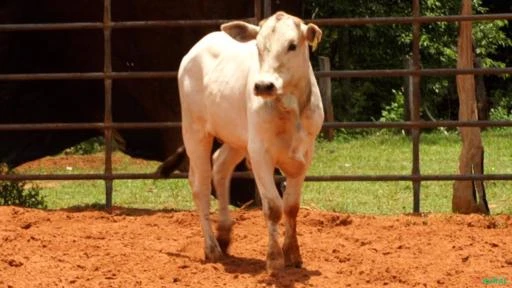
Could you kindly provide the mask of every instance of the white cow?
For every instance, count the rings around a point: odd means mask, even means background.
[[[209,34],[197,43],[184,57],[179,68],[178,78],[182,113],[182,129],[185,147],[190,160],[189,180],[205,240],[205,259],[216,262],[226,251],[230,242],[231,229],[233,224],[228,211],[229,183],[235,165],[247,156],[250,161],[262,202],[264,215],[268,224],[269,242],[267,257],[267,268],[271,274],[286,266],[300,267],[302,263],[296,232],[296,219],[300,204],[300,197],[305,175],[312,159],[315,139],[321,128],[324,117],[321,98],[310,62],[308,44],[315,46],[321,39],[322,31],[313,24],[305,25],[302,20],[281,11],[257,25],[236,21],[222,25],[221,31]],[[211,183],[212,175],[219,202],[219,219],[216,239],[213,233],[209,217]],[[273,171],[276,166],[286,175],[287,186],[282,200],[275,186]],[[285,237],[282,249],[279,244],[278,224],[284,211],[285,218]],[[213,155],[213,170],[210,158],[214,136],[224,143]]]

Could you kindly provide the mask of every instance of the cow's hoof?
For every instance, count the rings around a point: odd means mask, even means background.
[[[272,251],[267,254],[267,270],[270,275],[276,275],[281,271],[284,269],[285,265],[284,257],[281,249],[275,249],[275,251]]]
[[[267,271],[269,275],[274,276],[278,275],[284,268],[285,267],[283,258],[279,260],[275,260],[273,261],[267,260]]]
[[[294,255],[286,258],[285,261],[285,263],[286,267],[299,268],[301,268],[303,263],[301,257],[299,253],[298,255]]]
[[[216,242],[215,245],[209,245],[209,247],[205,247],[205,260],[208,262],[217,262],[222,258],[223,254],[222,250],[221,250],[219,245]]]
[[[220,248],[222,252],[223,253],[227,254],[227,251],[229,247],[230,243],[230,237],[228,234],[227,237],[226,237],[219,235],[217,236],[217,240],[219,244]]]
[[[227,254],[227,251],[231,241],[231,236],[232,226],[233,226],[231,223],[227,225],[218,225],[217,228],[217,235],[216,239],[222,252]]]
[[[286,241],[284,245],[283,246],[283,250],[285,262],[285,266],[288,267],[301,268],[302,266],[302,260],[299,248],[297,241],[292,241],[288,243]]]

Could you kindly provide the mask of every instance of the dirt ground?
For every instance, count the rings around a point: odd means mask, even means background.
[[[265,269],[267,234],[261,211],[236,210],[233,214],[236,221],[230,255],[219,263],[204,263],[203,258],[203,242],[197,216],[194,212],[156,211],[116,208],[112,212],[73,210],[46,211],[13,207],[0,207],[0,288],[7,287],[416,287],[457,287],[512,286],[512,216],[506,215],[489,217],[477,215],[368,216],[339,214],[302,209],[299,214],[298,232],[304,263],[303,269],[289,268],[275,277],[268,276]],[[103,170],[103,154],[90,156],[72,156],[48,157],[21,166],[20,172],[41,168],[58,171],[67,167]],[[115,154],[113,160],[115,165],[134,160]]]
[[[267,276],[264,259],[268,239],[261,211],[235,211],[234,242],[227,257],[219,263],[207,263],[203,262],[202,239],[197,216],[194,212],[153,211],[115,208],[111,214],[100,211],[45,211],[12,207],[0,207],[0,287],[384,287],[483,287],[487,283],[512,286],[512,217],[503,215],[490,217],[476,215],[462,216],[447,215],[397,216],[358,216],[314,211],[303,209],[299,213],[298,232],[304,263],[304,268],[288,268],[275,277]]]

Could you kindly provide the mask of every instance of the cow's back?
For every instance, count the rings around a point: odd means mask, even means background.
[[[183,122],[192,121],[199,127],[206,127],[208,133],[235,147],[245,148],[247,144],[247,98],[250,91],[247,84],[251,75],[257,67],[257,50],[253,41],[245,43],[238,42],[223,32],[215,32],[209,34],[199,41],[184,57],[180,65],[178,76]]]

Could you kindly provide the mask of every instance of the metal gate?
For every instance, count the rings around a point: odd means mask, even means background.
[[[420,28],[422,24],[441,22],[512,20],[512,13],[464,16],[420,16],[420,0],[412,0],[412,15],[407,17],[349,18],[315,19],[310,21],[320,26],[388,25],[393,24],[412,24],[412,69],[391,70],[363,70],[316,72],[317,77],[345,78],[366,77],[412,77],[411,121],[399,122],[326,122],[324,128],[397,128],[410,129],[412,140],[412,170],[410,174],[402,175],[334,175],[308,176],[305,181],[410,181],[413,185],[413,212],[420,212],[420,190],[422,181],[479,180],[512,180],[512,174],[456,175],[422,174],[420,170],[420,137],[421,129],[439,127],[512,127],[512,121],[442,121],[430,122],[420,120],[420,82],[422,76],[445,76],[463,74],[481,75],[486,74],[512,74],[512,68],[460,69],[422,69],[420,65]],[[103,22],[27,24],[0,24],[0,32],[42,31],[57,30],[103,30],[104,42],[104,64],[103,71],[84,73],[41,73],[19,74],[0,74],[0,81],[57,80],[104,80],[104,100],[105,104],[104,121],[100,123],[50,123],[28,124],[0,124],[0,131],[17,131],[30,130],[34,131],[88,129],[100,129],[104,130],[105,146],[105,164],[104,173],[90,174],[28,174],[0,175],[0,180],[105,180],[107,209],[112,206],[113,181],[127,179],[158,179],[159,175],[143,173],[112,173],[112,129],[152,129],[181,127],[179,122],[124,123],[112,121],[112,81],[116,79],[127,79],[176,78],[177,71],[150,72],[117,72],[112,69],[111,30],[133,28],[150,29],[158,27],[217,26],[228,21],[228,19],[212,20],[117,21],[112,21],[111,12],[111,0],[104,0],[103,15]],[[254,0],[254,17],[245,20],[255,23],[270,14],[270,0]],[[187,178],[187,173],[173,173],[170,178]],[[233,177],[252,177],[251,173],[237,172]]]

